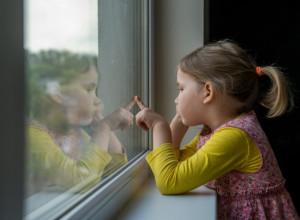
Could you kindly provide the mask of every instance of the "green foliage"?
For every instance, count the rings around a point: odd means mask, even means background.
[[[66,51],[61,51],[50,50],[46,51],[42,51],[36,54],[28,52],[27,55],[28,72],[29,76],[37,80],[51,80],[56,81],[60,83],[68,83],[80,74],[88,71],[91,65],[97,67],[97,59],[95,56],[82,54],[76,54]]]

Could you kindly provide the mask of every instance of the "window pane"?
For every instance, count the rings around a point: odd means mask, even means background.
[[[96,187],[100,186],[102,181],[110,176],[138,154],[146,149],[147,134],[139,129],[134,125],[133,116],[139,110],[132,100],[135,95],[140,95],[146,104],[148,100],[147,91],[147,69],[148,65],[147,48],[147,8],[146,1],[131,0],[127,1],[119,0],[24,0],[25,12],[25,40],[27,91],[27,121],[26,126],[27,140],[26,194],[25,198],[26,214],[30,218],[38,218],[41,213],[62,211],[67,209],[73,204],[79,201]]]
[[[147,91],[147,81],[146,74],[148,65],[147,48],[147,20],[146,16],[141,9],[145,8],[147,1],[135,0],[128,1],[120,0],[99,0],[99,56],[100,68],[99,95],[107,107],[105,112],[107,113],[121,106],[126,106],[133,95],[140,95],[145,104],[148,102]],[[136,126],[132,126],[125,132],[117,129],[116,133],[122,143],[126,143],[127,156],[130,158],[134,157],[137,153],[145,149],[145,132],[136,128]],[[136,105],[132,112],[135,113],[139,110]]]

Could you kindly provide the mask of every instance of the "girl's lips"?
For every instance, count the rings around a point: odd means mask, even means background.
[[[98,111],[99,113],[103,113],[104,109],[104,104],[100,104],[102,105],[97,106],[95,111]]]
[[[103,116],[102,114],[104,110],[104,105],[99,105],[101,106],[96,106],[93,112],[93,115],[97,117],[98,114],[98,118],[99,116],[102,120]]]

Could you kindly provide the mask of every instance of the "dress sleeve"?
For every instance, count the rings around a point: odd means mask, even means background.
[[[237,170],[244,169],[248,159],[249,149],[249,139],[247,134],[241,130],[236,128],[224,128],[215,132],[202,148],[196,152],[196,144],[194,140],[187,146],[182,149],[180,154],[173,149],[173,145],[170,143],[165,143],[158,147],[147,155],[146,158],[154,174],[157,186],[162,194],[180,194],[191,190],[225,174],[232,170]]]
[[[61,186],[68,189],[78,184],[85,187],[94,185],[100,181],[104,168],[111,160],[112,156],[98,146],[90,142],[86,147],[80,158],[77,160],[72,159],[65,155],[55,143],[49,134],[42,129],[34,126],[29,126],[27,133],[28,157],[30,166],[34,172],[38,172],[46,181],[44,182],[52,182],[53,184]]]

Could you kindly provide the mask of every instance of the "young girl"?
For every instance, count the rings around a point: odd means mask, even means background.
[[[269,109],[267,116],[271,118],[282,115],[292,103],[287,83],[283,75],[279,70],[272,66],[258,67],[239,46],[232,42],[225,40],[207,45],[194,51],[183,58],[178,66],[177,81],[179,94],[175,101],[177,114],[169,125],[165,119],[152,110],[147,108],[139,99],[137,102],[141,110],[136,116],[136,124],[146,131],[149,127],[153,132],[153,151],[148,154],[146,158],[154,174],[158,188],[162,194],[178,194],[186,192],[204,184],[216,190],[218,197],[217,214],[219,219],[299,219],[291,198],[284,185],[285,183],[274,154],[267,138],[259,123],[253,110],[258,103]],[[201,125],[205,125],[200,133],[187,145],[179,149],[181,141],[189,126]],[[271,82],[271,87],[266,89],[259,86],[263,77],[268,77]]]
[[[27,134],[28,165],[27,182],[27,195],[42,191],[60,188],[64,190],[72,188],[75,192],[85,191],[99,182],[102,177],[108,175],[127,162],[126,154],[122,145],[112,131],[116,129],[127,129],[133,122],[133,116],[130,111],[135,102],[132,100],[128,106],[118,109],[104,118],[102,114],[104,105],[101,100],[97,98],[96,91],[98,80],[98,73],[96,69],[96,62],[89,56],[73,54],[66,52],[47,51],[36,55],[29,55],[28,69],[29,87],[29,116]],[[91,129],[91,136],[80,127],[88,125]]]

